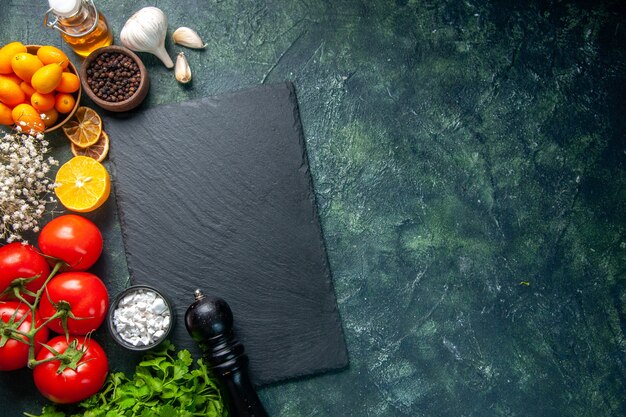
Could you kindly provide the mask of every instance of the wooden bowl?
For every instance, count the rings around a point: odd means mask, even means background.
[[[74,115],[77,109],[80,105],[80,100],[82,93],[82,88],[80,85],[78,91],[71,94],[74,96],[76,103],[73,108],[69,113],[61,114],[60,112],[59,117],[64,117],[63,119],[59,119],[56,124],[51,126],[43,131],[44,133],[48,133],[56,130],[62,126],[71,119]],[[36,55],[38,50],[42,45],[26,45],[27,52],[31,54]],[[76,67],[70,60],[68,67],[69,71],[75,74],[80,78],[80,76]]]
[[[91,53],[84,61],[80,69],[80,77],[83,89],[89,98],[101,108],[114,112],[124,112],[135,108],[144,100],[148,92],[150,83],[147,71],[143,63],[138,56],[128,49],[120,46],[113,45],[100,48]],[[106,101],[97,96],[89,85],[87,71],[94,61],[103,54],[108,52],[113,53],[121,53],[131,58],[137,65],[140,71],[140,85],[132,96],[122,101],[116,102]]]

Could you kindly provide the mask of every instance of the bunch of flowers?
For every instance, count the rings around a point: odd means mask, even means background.
[[[35,232],[39,231],[38,221],[43,216],[47,203],[52,203],[56,200],[48,194],[54,191],[55,183],[46,176],[53,165],[58,165],[58,161],[50,156],[46,157],[49,143],[45,140],[43,134],[33,132],[25,133],[18,129],[10,133],[0,134],[0,241],[5,240],[9,242],[24,240],[23,233],[29,230]]]

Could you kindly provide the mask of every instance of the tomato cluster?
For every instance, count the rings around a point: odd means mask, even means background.
[[[103,243],[102,235],[94,223],[78,215],[64,215],[53,220],[43,227],[38,237],[38,250],[29,244],[11,243],[0,248],[0,371],[14,370],[27,366],[32,367],[35,385],[45,397],[57,403],[73,403],[93,395],[103,386],[108,370],[108,360],[99,344],[88,336],[104,322],[109,302],[108,292],[103,282],[95,275],[86,271],[97,261],[102,251]],[[50,332],[60,334],[48,341]]]

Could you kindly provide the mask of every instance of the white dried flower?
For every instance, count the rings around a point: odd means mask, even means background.
[[[54,198],[50,196],[55,187],[54,181],[46,177],[51,165],[57,165],[58,161],[46,155],[49,150],[47,141],[43,140],[44,136],[39,133],[24,134],[18,125],[14,133],[6,134],[0,137],[0,241],[4,240],[8,243],[16,241],[25,241],[22,232],[32,230],[38,232],[38,222],[44,213],[46,204],[55,202]]]

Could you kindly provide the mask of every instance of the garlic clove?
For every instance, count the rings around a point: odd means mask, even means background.
[[[177,57],[175,68],[175,78],[181,83],[185,84],[191,81],[192,77],[189,65],[184,53],[185,52],[180,52]]]
[[[191,48],[198,49],[206,48],[207,44],[204,43],[196,31],[190,28],[186,27],[180,27],[176,29],[172,35],[173,42],[180,45]]]

